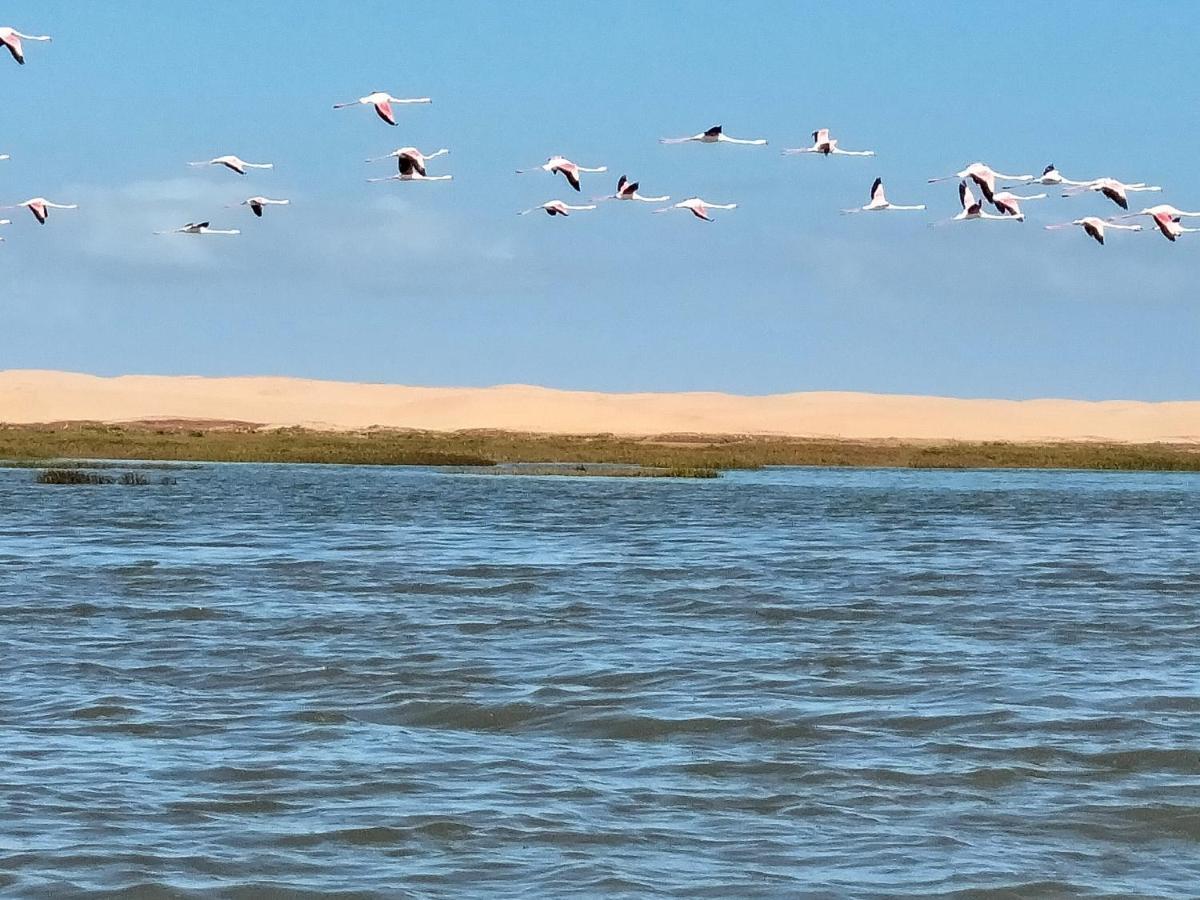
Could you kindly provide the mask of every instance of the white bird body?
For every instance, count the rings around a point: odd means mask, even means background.
[[[526,215],[533,212],[542,211],[551,216],[560,216],[567,217],[570,211],[578,211],[593,210],[597,208],[595,204],[579,205],[570,205],[560,200],[552,200],[535,207],[518,212],[518,215]]]
[[[394,116],[393,105],[432,104],[431,98],[399,98],[382,91],[376,91],[352,101],[334,104],[333,109],[339,109],[353,107],[359,105],[372,105],[378,116],[388,124],[394,126],[398,124]]]
[[[8,50],[15,61],[21,65],[26,64],[22,44],[23,40],[46,42],[53,41],[49,35],[34,35],[24,34],[9,26],[0,26],[0,44]]]
[[[260,218],[263,216],[264,208],[269,205],[274,205],[281,206],[290,204],[290,200],[286,199],[273,199],[262,196],[256,196],[245,199],[236,205],[248,206],[255,216]]]
[[[996,180],[1026,183],[1035,180],[1033,175],[1006,175],[998,172],[981,162],[976,162],[969,165],[960,171],[950,175],[929,179],[928,183],[935,183],[951,179],[971,179],[979,188],[988,202],[992,202],[995,192]]]
[[[704,131],[691,136],[675,138],[660,138],[660,144],[681,144],[691,142],[710,144],[723,143],[759,146],[767,145],[768,141],[764,139],[738,139],[725,135],[721,125],[715,125]]]
[[[367,159],[367,163],[396,158],[399,174],[403,175],[415,172],[422,177],[426,176],[425,163],[429,160],[448,154],[449,150],[445,148],[440,149],[430,154],[424,154],[415,147],[404,147],[395,150],[383,156]]]
[[[917,205],[898,205],[890,203],[887,199],[881,177],[877,177],[872,185],[870,193],[870,201],[867,205],[857,208],[842,210],[843,213],[873,212],[880,211],[914,211],[926,209],[925,204]]]
[[[188,165],[192,167],[223,166],[240,175],[247,175],[247,169],[273,169],[274,163],[253,163],[247,162],[235,155],[223,155],[205,161],[189,162]]]
[[[1104,246],[1106,230],[1110,229],[1130,231],[1139,231],[1143,230],[1141,225],[1125,225],[1119,224],[1110,219],[1105,219],[1093,216],[1088,216],[1070,222],[1044,226],[1048,230],[1053,230],[1069,228],[1077,226],[1082,227],[1085,233],[1100,244]]]
[[[602,173],[607,172],[607,166],[593,167],[583,167],[560,155],[550,157],[544,164],[533,168],[517,170],[517,174],[525,174],[537,171],[543,171],[555,174],[561,174],[576,191],[581,191],[580,173]]]
[[[1076,186],[1070,187],[1063,193],[1064,197],[1075,195],[1090,191],[1099,192],[1123,209],[1128,210],[1128,193],[1139,192],[1160,192],[1163,188],[1142,183],[1125,183],[1109,177],[1104,177]]]
[[[638,193],[639,182],[630,182],[626,176],[622,175],[619,179],[615,193],[599,199],[640,202],[666,202],[670,200],[669,196],[646,197]]]
[[[831,155],[845,155],[867,157],[876,155],[873,150],[855,151],[846,150],[839,148],[837,140],[831,138],[829,129],[824,128],[816,130],[812,134],[813,144],[809,147],[783,150],[783,155],[820,154],[827,157]]]
[[[8,160],[11,158],[9,154],[0,154],[0,161],[3,161]]]
[[[693,197],[677,203],[672,206],[656,210],[655,213],[664,213],[676,209],[690,211],[695,217],[708,222],[715,221],[708,214],[710,210],[732,210],[737,208],[737,203],[719,204],[705,201],[698,197]]]
[[[0,219],[0,226],[5,226],[11,224],[11,220],[7,219]],[[4,237],[0,237],[0,241],[4,241]]]
[[[22,207],[29,209],[40,224],[45,225],[50,209],[78,209],[78,204],[60,204],[52,202],[42,197],[36,197],[10,206],[0,207],[0,209],[14,209]]]
[[[1054,165],[1050,164],[1043,171],[1041,175],[1031,179],[1030,183],[1034,183],[1046,186],[1081,186],[1090,183],[1086,181],[1076,181],[1064,178]]]
[[[241,233],[239,229],[214,229],[209,227],[210,222],[201,222],[199,223],[189,223],[179,228],[166,231],[159,231],[154,233],[159,235],[170,234],[211,235],[237,235]]]

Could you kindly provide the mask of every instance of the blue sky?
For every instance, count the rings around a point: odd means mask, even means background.
[[[0,248],[0,366],[119,373],[270,374],[422,384],[530,383],[597,390],[860,390],[969,396],[1175,399],[1200,397],[1200,242],[1120,233],[1101,249],[1077,231],[1045,232],[1041,225],[1118,210],[1098,195],[1029,204],[1027,224],[926,226],[957,211],[955,183],[925,184],[980,158],[1003,171],[1037,172],[1052,161],[1070,178],[1110,176],[1165,185],[1147,201],[1200,207],[1200,179],[1193,171],[1200,126],[1188,82],[1200,5],[1186,3],[975,4],[630,2],[430,3],[414,13],[393,2],[204,2],[21,0],[5,4],[2,24],[54,36],[54,44],[29,44],[25,68],[0,57],[0,154],[0,203],[38,195],[82,205],[40,228],[20,209]],[[621,172],[640,180],[645,192],[741,204],[714,225],[620,203],[564,220],[515,212],[570,192],[559,177],[512,174],[557,152],[611,171],[584,181],[584,196],[608,192]],[[365,184],[390,169],[362,161],[406,144],[453,152],[430,166],[456,176],[451,184]],[[366,109],[329,108],[375,89],[434,98],[433,106],[399,109],[400,128],[388,128]],[[837,210],[862,203],[877,173],[895,202],[927,202],[929,214],[840,217]],[[877,149],[876,159],[780,157],[825,125],[848,147]],[[694,133],[718,122],[732,135],[770,138],[771,147],[659,146],[658,137]],[[276,170],[245,177],[184,166],[223,152],[276,162]],[[245,231],[238,239],[155,237],[151,232],[200,218]],[[256,193],[293,198],[261,221],[225,205]]]

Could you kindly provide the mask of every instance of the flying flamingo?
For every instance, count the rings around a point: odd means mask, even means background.
[[[569,205],[560,200],[552,200],[538,206],[519,212],[518,215],[526,215],[540,210],[545,212],[551,216],[561,216],[565,217],[569,215],[569,211],[574,211],[593,210],[597,208],[595,204],[581,205]]]
[[[544,164],[533,168],[517,170],[517,174],[524,174],[537,171],[545,171],[554,174],[562,174],[573,188],[577,191],[581,190],[579,174],[584,173],[602,173],[607,172],[607,166],[595,167],[583,167],[562,156],[551,156]]]
[[[429,154],[424,154],[414,147],[403,147],[383,156],[369,159],[368,163],[394,158],[397,160],[399,173],[403,175],[415,172],[424,178],[426,174],[425,163],[429,160],[448,154],[450,150],[443,148]]]
[[[1022,221],[1024,220],[1024,214],[1020,208],[1019,202],[1023,201],[1044,199],[1048,196],[1044,193],[1032,195],[1018,195],[1006,190],[994,194],[991,203],[1002,213]]]
[[[959,195],[962,208],[961,212],[945,222],[932,224],[943,224],[947,222],[973,220],[994,220],[1021,221],[1014,217],[1006,215],[997,215],[986,212],[983,208],[983,201],[976,199],[967,182],[963,180],[959,186]]]
[[[1005,175],[997,172],[982,162],[975,162],[960,171],[950,175],[929,179],[928,183],[935,183],[951,179],[963,179],[970,178],[980,189],[988,202],[993,202],[996,180],[1026,182],[1034,181],[1034,176],[1028,175]]]
[[[721,125],[715,125],[703,132],[691,136],[676,138],[660,138],[660,144],[681,144],[691,142],[695,142],[711,144],[716,143],[724,143],[761,146],[769,142],[765,139],[739,139],[730,137],[724,134]]]
[[[818,153],[827,157],[831,155],[874,156],[875,152],[871,150],[857,151],[849,151],[839,148],[837,139],[831,139],[829,129],[823,128],[812,132],[813,145],[805,148],[787,149],[783,151],[783,155],[795,155],[813,153]]]
[[[21,33],[8,26],[2,26],[0,30],[0,42],[10,53],[16,62],[21,65],[25,65],[25,60],[22,45],[22,40],[49,42],[53,39],[47,35],[29,35]]]
[[[15,209],[21,207],[28,208],[40,224],[45,225],[50,209],[78,209],[78,204],[59,204],[49,201],[39,196],[11,206],[0,207],[0,209]]]
[[[676,209],[682,209],[690,212],[699,219],[710,222],[715,221],[707,214],[712,209],[728,210],[737,209],[737,203],[723,204],[718,204],[707,202],[697,197],[693,197],[677,203],[672,206],[654,210],[655,213],[664,213]]]
[[[289,205],[291,200],[285,199],[272,199],[261,196],[255,196],[242,201],[236,205],[248,206],[255,216],[261,218],[263,215],[264,207],[268,205]]]
[[[1128,219],[1143,215],[1153,217],[1161,213],[1165,213],[1171,218],[1177,220],[1184,218],[1189,218],[1200,217],[1200,212],[1192,212],[1180,210],[1173,206],[1166,204],[1162,204],[1146,208],[1137,213],[1131,213],[1119,217],[1122,219]]]
[[[1123,209],[1128,210],[1128,201],[1127,194],[1134,192],[1158,192],[1163,189],[1159,186],[1154,186],[1143,183],[1124,183],[1112,178],[1105,177],[1088,182],[1081,185],[1071,187],[1062,193],[1064,197],[1080,194],[1089,191],[1099,192]]]
[[[1174,243],[1181,234],[1200,232],[1199,228],[1190,228],[1182,226],[1179,220],[1164,211],[1156,214],[1152,217],[1155,225],[1163,236]]]
[[[333,109],[349,108],[358,105],[372,105],[379,117],[392,127],[397,125],[391,104],[429,104],[433,101],[429,98],[399,98],[382,91],[376,91],[352,101],[334,104]]]
[[[670,200],[669,196],[648,197],[640,195],[637,191],[639,186],[639,182],[630,182],[626,176],[622,175],[618,181],[615,193],[599,199],[647,202],[666,202]]]
[[[882,179],[877,177],[872,185],[870,193],[870,201],[867,205],[857,208],[841,210],[847,214],[865,211],[869,212],[889,210],[899,211],[916,210],[922,210],[926,208],[924,204],[918,205],[896,205],[889,202],[886,197]]]
[[[1048,230],[1056,230],[1078,226],[1082,227],[1085,233],[1101,245],[1105,245],[1105,233],[1108,228],[1130,231],[1142,231],[1142,225],[1122,225],[1111,220],[1092,216],[1088,216],[1068,223],[1063,223],[1044,226]]]
[[[201,235],[237,235],[241,233],[239,229],[229,229],[225,230],[217,229],[213,229],[209,227],[210,222],[202,222],[198,223],[189,223],[179,228],[166,231],[158,231],[154,234],[161,235],[178,234]]]
[[[1081,186],[1090,183],[1086,181],[1075,181],[1064,178],[1053,164],[1046,166],[1041,175],[1031,179],[1031,183],[1035,183],[1046,186],[1058,186],[1062,185],[1071,186]]]
[[[206,161],[192,162],[187,163],[192,167],[202,167],[216,165],[223,166],[240,175],[247,175],[246,169],[250,168],[259,169],[273,169],[274,163],[249,163],[234,155],[224,155]]]

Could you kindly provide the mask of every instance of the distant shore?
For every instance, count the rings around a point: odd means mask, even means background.
[[[276,378],[219,378],[143,376],[109,378],[54,372],[0,370],[0,459],[18,463],[78,459],[113,459],[470,466],[501,464],[614,464],[670,470],[724,470],[774,465],[945,468],[1017,467],[1200,471],[1200,402],[964,400],[893,395],[813,393],[752,397],[718,394],[602,394],[517,386],[486,388],[420,388]]]
[[[143,460],[445,466],[458,468],[515,464],[578,464],[582,467],[610,465],[656,469],[662,474],[702,477],[716,471],[778,465],[923,468],[1059,468],[1103,470],[1200,471],[1200,445],[1176,443],[1059,442],[1055,443],[946,441],[838,440],[768,436],[676,435],[625,437],[610,435],[552,435],[483,430],[453,432],[383,429],[336,431],[264,427],[243,423],[210,423],[178,420],[128,424],[62,423],[39,425],[0,425],[0,465],[50,464],[66,460]],[[605,474],[581,468],[579,474]]]

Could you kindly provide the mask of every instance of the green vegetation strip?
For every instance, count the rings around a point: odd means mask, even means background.
[[[609,463],[669,470],[679,474],[712,470],[747,469],[773,465],[923,468],[1061,468],[1107,470],[1200,471],[1200,445],[1084,443],[1022,444],[990,442],[919,443],[727,436],[664,435],[645,439],[606,435],[562,436],[486,431],[439,432],[372,430],[349,432],[321,432],[295,428],[268,429],[251,426],[204,429],[195,425],[175,427],[75,423],[39,426],[0,426],[0,459],[15,462],[90,459],[456,466],[477,466],[501,463]]]

